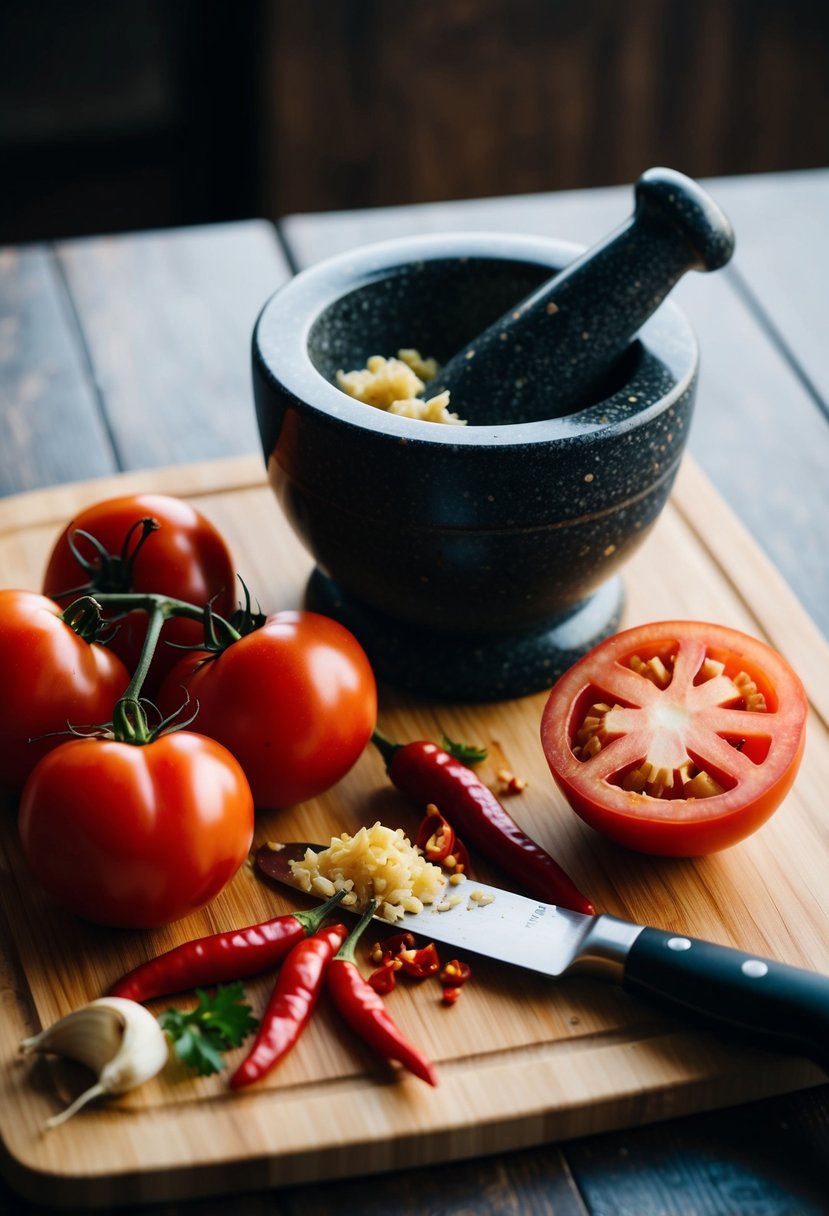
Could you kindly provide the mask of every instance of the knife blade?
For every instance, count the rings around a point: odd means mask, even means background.
[[[690,936],[630,922],[608,914],[589,916],[469,879],[459,887],[446,886],[446,894],[418,913],[407,913],[396,927],[457,949],[556,978],[578,973],[619,985],[627,991],[715,1029],[736,1031],[763,1046],[806,1054],[829,1072],[829,976]],[[294,842],[264,845],[255,852],[256,868],[270,879],[305,894],[292,876],[290,862],[300,860],[308,848],[319,852],[326,846]],[[460,892],[461,900],[450,903]]]

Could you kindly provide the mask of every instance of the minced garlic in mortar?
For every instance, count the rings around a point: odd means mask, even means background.
[[[390,829],[377,822],[370,828],[362,827],[353,837],[346,833],[333,838],[329,847],[319,852],[308,849],[301,861],[291,861],[290,867],[294,880],[301,889],[328,898],[343,888],[348,892],[342,902],[347,905],[363,908],[372,898],[378,901],[378,915],[391,923],[401,920],[407,912],[417,913],[441,895],[445,887],[445,876],[439,867],[427,861],[409,840],[402,829]]]
[[[407,348],[398,351],[397,357],[388,358],[378,355],[369,357],[365,368],[348,372],[338,371],[336,377],[338,386],[349,395],[360,402],[406,417],[453,425],[465,425],[465,421],[449,410],[449,391],[444,392],[427,399],[421,397],[427,382],[436,376],[438,368],[435,359],[422,357],[417,349]]]

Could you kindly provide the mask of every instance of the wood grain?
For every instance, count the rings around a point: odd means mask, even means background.
[[[117,471],[117,465],[67,293],[50,248],[0,249],[0,483],[6,493]]]
[[[259,220],[222,227],[211,226],[137,234],[128,238],[98,237],[61,243],[57,249],[99,389],[106,402],[106,416],[120,469],[164,466],[183,460],[205,460],[255,451],[259,444],[251,401],[249,345],[254,322],[266,299],[291,275],[271,226]]]
[[[398,989],[390,1002],[401,1027],[435,1055],[443,1082],[435,1093],[380,1066],[338,1028],[323,1005],[298,1050],[254,1093],[229,1096],[222,1078],[190,1079],[172,1068],[140,1090],[86,1113],[49,1137],[39,1127],[79,1082],[73,1069],[14,1058],[18,1039],[106,988],[125,968],[187,937],[262,919],[291,905],[244,870],[205,912],[154,933],[120,933],[86,926],[63,916],[30,884],[9,817],[3,822],[0,894],[4,965],[0,1052],[9,1063],[0,1080],[0,1119],[8,1179],[32,1198],[53,1203],[60,1174],[62,1201],[97,1205],[178,1198],[380,1171],[484,1154],[583,1135],[819,1084],[825,1075],[809,1062],[744,1049],[681,1027],[617,991],[588,981],[550,982],[480,961],[461,1005],[449,1013],[422,989]],[[488,707],[414,705],[383,689],[380,726],[394,738],[454,736],[481,739],[530,783],[512,811],[562,862],[603,909],[829,971],[829,928],[821,894],[829,846],[823,822],[823,792],[829,779],[826,693],[829,654],[788,591],[690,461],[686,461],[670,506],[628,570],[628,621],[687,615],[722,621],[773,641],[799,665],[813,703],[810,743],[798,781],[785,806],[760,833],[732,851],[697,861],[659,862],[623,853],[597,837],[562,807],[535,741],[544,695]],[[240,571],[268,609],[299,603],[310,563],[275,507],[258,459],[144,474],[144,485],[192,497],[230,538]],[[368,752],[335,790],[298,808],[258,819],[256,838],[319,838],[378,819],[414,830],[418,816],[386,783],[379,758]],[[69,505],[89,502],[112,484],[92,482],[0,502],[0,566],[30,585]],[[270,987],[266,977],[249,985],[252,1003],[260,1009]]]
[[[820,217],[829,210],[829,172],[815,170],[783,175],[755,175],[750,178],[727,180],[721,186],[739,235],[738,267],[746,297],[762,320],[779,335],[793,365],[825,415],[829,418],[829,375],[825,353],[825,331],[820,319],[824,315],[829,266],[829,248],[824,238]],[[786,414],[786,402],[781,402],[781,413]],[[721,184],[714,181],[711,188],[716,190]]]

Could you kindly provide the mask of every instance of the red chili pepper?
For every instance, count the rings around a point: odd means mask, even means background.
[[[280,916],[239,930],[214,934],[184,943],[139,966],[125,975],[111,987],[108,994],[141,1002],[198,987],[203,987],[248,977],[275,967],[299,941],[317,932],[326,917],[343,898],[344,892],[339,892],[320,908]]]
[[[442,993],[442,1002],[447,1005],[452,1005],[456,1003],[461,993],[461,986],[444,986]]]
[[[423,978],[437,973],[440,968],[440,962],[435,943],[430,943],[418,950],[414,935],[408,931],[387,939],[384,943],[378,942],[371,948],[369,956],[372,962],[378,965],[378,971],[385,967],[391,967],[396,970],[403,969],[407,974],[416,978]]]
[[[373,916],[375,905],[372,901],[354,931],[339,950],[326,972],[326,982],[333,1004],[347,1025],[371,1047],[387,1060],[396,1060],[421,1079],[432,1085],[437,1085],[437,1075],[433,1065],[424,1057],[418,1049],[408,1042],[388,1014],[382,998],[361,975],[356,962],[355,949],[357,941]]]
[[[444,818],[434,804],[430,804],[427,809],[427,813],[420,826],[416,839],[416,846],[422,850],[428,861],[437,863],[445,859],[452,851],[455,841],[455,832]]]
[[[383,755],[391,781],[407,796],[422,804],[434,803],[463,836],[468,844],[515,879],[531,896],[591,915],[595,914],[595,907],[578,889],[562,868],[545,850],[522,831],[490,789],[484,785],[470,768],[433,743],[424,740],[396,746],[375,731],[373,741]]]
[[[393,936],[382,942],[377,942],[372,948],[370,956],[372,960],[379,963],[388,958],[396,958],[405,950],[416,949],[416,939],[411,932],[406,931]]]
[[[394,964],[395,960],[389,960],[384,962],[370,974],[367,981],[376,993],[385,995],[394,990],[396,986],[396,968]]]
[[[471,977],[471,969],[469,965],[454,958],[444,966],[440,973],[439,977],[441,984],[445,987],[459,987]]]
[[[427,806],[427,813],[420,826],[415,843],[422,851],[427,860],[435,864],[443,864],[456,871],[468,872],[469,866],[468,852],[452,826],[433,802]]]
[[[324,981],[326,969],[347,936],[345,925],[335,924],[299,941],[289,952],[282,965],[250,1052],[228,1081],[231,1089],[239,1089],[256,1082],[269,1072],[294,1046],[311,1017]]]
[[[423,948],[416,950],[406,950],[396,956],[400,961],[402,969],[409,975],[418,978],[424,978],[436,974],[440,969],[440,962],[435,943],[430,943]]]

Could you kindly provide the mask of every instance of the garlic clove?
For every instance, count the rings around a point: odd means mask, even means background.
[[[141,1004],[124,998],[103,997],[71,1012],[37,1035],[23,1040],[20,1046],[23,1053],[36,1052],[61,1055],[84,1064],[97,1074],[96,1082],[79,1096],[61,1113],[47,1120],[46,1127],[53,1127],[65,1121],[97,1096],[127,1092],[159,1073],[168,1059],[168,1045],[166,1037],[155,1017]]]

